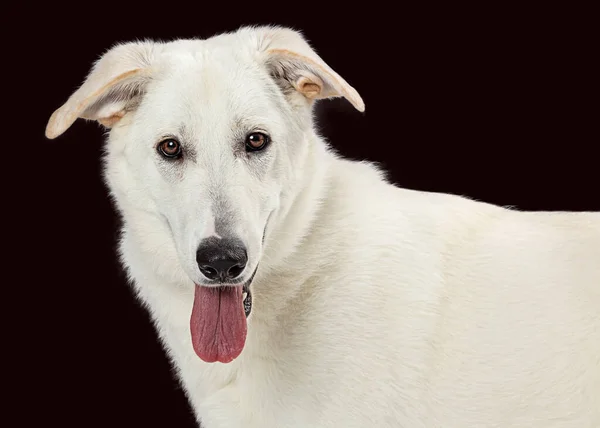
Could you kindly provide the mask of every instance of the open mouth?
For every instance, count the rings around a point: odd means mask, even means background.
[[[229,363],[240,355],[245,345],[246,340],[248,319],[252,311],[253,301],[251,289],[251,285],[258,268],[258,263],[249,279],[242,284],[221,284],[213,286],[205,286],[196,284],[190,322],[190,329],[193,349],[199,358],[208,363],[220,362]],[[265,237],[267,224],[263,231],[263,243]]]
[[[252,280],[252,278],[247,282],[243,285],[242,295],[243,299],[243,302],[242,300],[245,316],[247,318],[248,318],[251,312],[252,308],[252,296],[250,288],[250,283]]]
[[[252,310],[252,295],[250,287],[256,272],[256,268],[252,275],[244,284],[236,285],[206,286],[196,285],[190,323],[190,327],[192,343],[195,352],[204,362],[214,362],[229,363],[239,356],[245,345],[247,330],[247,320]]]
[[[258,269],[258,264],[257,266],[248,280],[244,284],[242,288],[242,292],[243,302],[242,300],[245,316],[247,319],[252,311],[252,295],[250,286],[253,280]]]

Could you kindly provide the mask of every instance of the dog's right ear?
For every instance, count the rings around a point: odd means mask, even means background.
[[[105,53],[94,65],[84,82],[69,98],[65,103],[52,114],[47,125],[45,133],[47,138],[54,139],[62,134],[79,118],[97,121],[107,127],[111,127],[121,119],[126,113],[132,109],[139,100],[150,77],[153,44],[145,42],[132,42],[115,46]]]

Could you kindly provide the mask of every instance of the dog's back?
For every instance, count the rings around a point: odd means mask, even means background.
[[[281,411],[302,402],[306,409],[299,412],[292,426],[397,427],[595,427],[600,423],[600,282],[600,213],[525,213],[455,196],[398,189],[382,181],[378,172],[367,165],[336,161],[313,229],[293,259],[298,269],[260,286],[270,299],[260,311],[277,313],[281,324],[277,329],[257,330],[255,338],[285,367],[287,387],[304,376],[311,381],[297,383],[291,395],[271,384],[270,399],[284,404]],[[303,292],[277,300],[278,289],[291,282],[304,283]],[[249,355],[260,345],[250,342]]]

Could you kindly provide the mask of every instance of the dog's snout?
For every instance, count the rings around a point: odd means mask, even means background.
[[[239,277],[246,267],[247,259],[247,252],[245,247],[241,241],[236,239],[217,239],[209,238],[203,240],[199,246],[196,255],[196,260],[201,273],[208,279],[212,281],[219,281],[224,282],[233,280]]]

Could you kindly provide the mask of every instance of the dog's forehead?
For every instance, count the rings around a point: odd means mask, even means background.
[[[172,117],[182,114],[207,120],[233,116],[261,115],[267,107],[276,102],[275,86],[266,77],[264,72],[253,58],[237,49],[224,46],[216,46],[197,44],[186,48],[166,49],[161,55],[159,62],[159,72],[149,95],[149,105],[160,106],[160,110],[169,112]]]
[[[193,94],[200,94],[206,97],[216,94],[221,96],[242,90],[252,90],[260,85],[261,81],[258,64],[251,56],[238,45],[215,45],[207,41],[199,41],[195,44],[173,45],[170,49],[167,45],[158,59],[159,72],[157,77],[170,91],[174,88]]]

